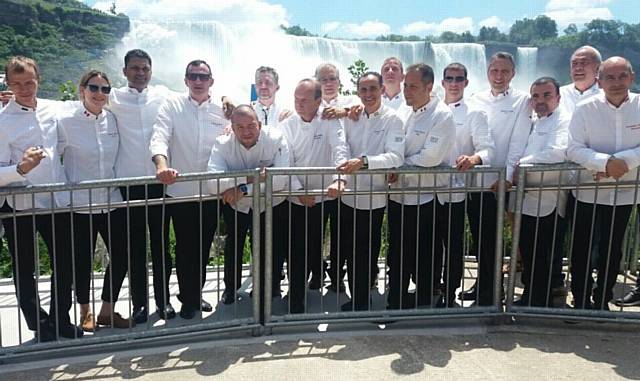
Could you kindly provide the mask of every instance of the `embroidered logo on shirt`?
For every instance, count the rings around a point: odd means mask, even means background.
[[[624,127],[632,130],[636,130],[640,129],[640,123],[635,123],[637,124],[634,124],[626,126]]]
[[[512,113],[515,111],[512,109],[501,109],[500,112],[503,113]]]
[[[439,137],[435,136],[431,136],[429,140],[430,142],[435,144],[436,143],[439,141]]]

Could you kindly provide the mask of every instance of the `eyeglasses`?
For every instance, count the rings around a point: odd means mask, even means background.
[[[96,93],[99,91],[103,94],[107,95],[110,94],[111,88],[110,86],[101,86],[92,84],[88,84],[87,83],[86,88],[88,88],[91,93]]]
[[[320,77],[319,82],[323,83],[334,82],[338,81],[338,77],[332,76],[330,77],[321,78]]]
[[[211,74],[205,73],[188,73],[186,76],[188,80],[193,81],[199,80],[203,82],[207,81],[211,79]]]
[[[466,79],[466,77],[462,76],[446,76],[443,78],[445,82],[450,83],[456,82],[457,83],[461,83],[465,81]]]

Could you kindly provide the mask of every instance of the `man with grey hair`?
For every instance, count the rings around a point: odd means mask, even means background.
[[[338,69],[334,64],[328,63],[323,63],[316,68],[314,78],[320,82],[322,91],[322,105],[324,108],[322,117],[326,119],[339,119],[348,116],[351,107],[360,103],[357,97],[349,95],[340,95],[339,91],[341,83]]]
[[[255,86],[258,98],[256,101],[251,102],[251,105],[256,112],[262,125],[271,125],[277,127],[279,123],[291,115],[291,111],[284,108],[279,104],[275,102],[276,94],[279,89],[279,76],[275,69],[265,66],[260,66],[255,73]]]
[[[603,94],[596,95],[580,103],[573,115],[569,128],[568,158],[591,171],[597,182],[612,183],[619,181],[635,181],[640,163],[640,136],[637,132],[640,125],[640,96],[629,91],[636,77],[629,61],[621,57],[610,57],[599,66],[598,83],[603,90]],[[574,297],[574,307],[580,309],[609,309],[608,303],[612,298],[622,253],[623,238],[632,208],[636,201],[636,190],[620,188],[572,191],[576,199],[574,235],[571,256],[571,290]],[[593,281],[589,247],[594,230],[598,226],[593,224],[594,219],[600,219],[599,227],[601,238],[597,263],[597,285],[593,293],[593,306],[591,301]]]
[[[577,103],[594,95],[600,94],[601,91],[597,83],[597,78],[598,68],[602,60],[600,52],[596,48],[586,45],[579,48],[572,54],[570,62],[570,72],[572,83],[565,85],[560,88],[560,105],[563,109],[571,114],[575,109]]]

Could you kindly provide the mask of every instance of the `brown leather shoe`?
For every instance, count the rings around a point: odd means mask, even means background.
[[[135,327],[135,322],[130,319],[125,319],[118,313],[114,313],[113,318],[108,315],[99,315],[97,318],[97,324],[104,326],[110,326],[113,328],[125,329],[130,327]],[[112,324],[113,321],[113,326]]]
[[[82,330],[86,332],[95,332],[97,328],[95,320],[95,318],[92,312],[88,312],[85,316],[81,314],[80,318],[81,326]]]

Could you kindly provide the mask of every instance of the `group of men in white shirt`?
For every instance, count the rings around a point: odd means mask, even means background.
[[[168,248],[169,217],[176,233],[176,265],[183,319],[213,308],[201,298],[210,248],[222,215],[227,228],[223,304],[234,303],[241,280],[243,246],[251,225],[253,187],[263,182],[265,176],[179,182],[180,173],[217,172],[273,167],[335,167],[338,174],[274,176],[273,191],[290,190],[298,195],[272,199],[273,221],[272,295],[279,295],[283,262],[288,262],[290,313],[305,312],[305,289],[319,289],[324,281],[322,244],[328,219],[331,233],[330,290],[342,291],[345,262],[351,299],[341,307],[343,311],[371,309],[370,288],[376,284],[384,211],[388,211],[389,235],[388,265],[389,271],[388,309],[433,305],[432,295],[442,293],[436,305],[452,307],[462,278],[465,210],[468,217],[479,267],[476,288],[460,297],[475,298],[480,306],[494,305],[497,174],[489,173],[466,177],[461,173],[480,164],[506,168],[508,186],[517,180],[518,164],[563,162],[568,158],[594,171],[597,181],[632,180],[640,159],[639,98],[628,91],[635,78],[629,61],[615,56],[600,64],[599,52],[584,46],[572,55],[571,72],[574,83],[561,88],[555,79],[543,76],[532,84],[529,95],[511,88],[516,63],[509,53],[496,53],[490,58],[487,73],[490,89],[464,98],[468,70],[461,63],[451,63],[443,71],[444,100],[432,95],[435,77],[431,66],[416,63],[405,70],[398,58],[386,58],[380,72],[367,72],[357,79],[357,98],[339,95],[339,70],[330,63],[319,65],[314,78],[302,79],[295,88],[293,113],[275,102],[279,76],[273,68],[259,67],[255,74],[258,101],[237,107],[229,116],[210,94],[214,81],[211,67],[203,60],[190,61],[185,72],[186,94],[175,94],[160,86],[150,86],[151,58],[141,49],[128,52],[123,70],[129,85],[112,91],[110,109],[116,120],[120,138],[115,177],[156,176],[161,184],[122,187],[122,199],[188,198],[166,206],[129,207],[129,222],[133,321],[147,321],[146,229],[148,224],[157,312],[164,320],[176,316],[169,300],[168,281],[172,266]],[[36,104],[20,104],[21,95],[37,88],[37,78],[26,78],[24,71],[7,68],[8,83],[15,96],[0,115],[0,185],[64,182],[57,161],[56,105],[40,99]],[[607,308],[621,255],[621,240],[634,200],[630,190],[602,190],[573,192],[576,213],[572,257],[572,290],[577,308],[592,308],[590,254],[584,237],[594,232],[593,207],[601,225],[598,286],[593,296],[597,308]],[[564,234],[565,198],[550,191],[525,194],[520,248],[523,258],[524,304],[548,305],[550,287],[562,282],[559,244]],[[3,220],[10,244],[21,307],[30,326],[45,341],[53,338],[51,320],[39,305],[33,274],[32,224],[17,218],[17,232],[11,217]],[[51,218],[37,217],[36,225],[58,261],[51,280],[57,283],[51,317],[69,312],[71,279],[60,266],[67,266],[65,231],[57,231],[54,250]],[[3,212],[68,206],[68,200],[31,198],[21,196],[3,201]],[[406,166],[428,168],[444,165],[456,167],[459,173],[435,174],[416,173],[358,174],[361,169],[391,169]],[[527,174],[527,184],[549,184],[549,176]],[[65,213],[56,213],[56,229],[64,227]],[[487,189],[465,193],[464,185]],[[57,328],[60,335],[67,336],[74,330]],[[411,279],[416,285],[415,293],[408,292]],[[447,188],[445,193],[420,188]],[[216,199],[196,200],[207,193]],[[324,194],[300,194],[322,189]],[[67,329],[71,320],[61,319]]]

